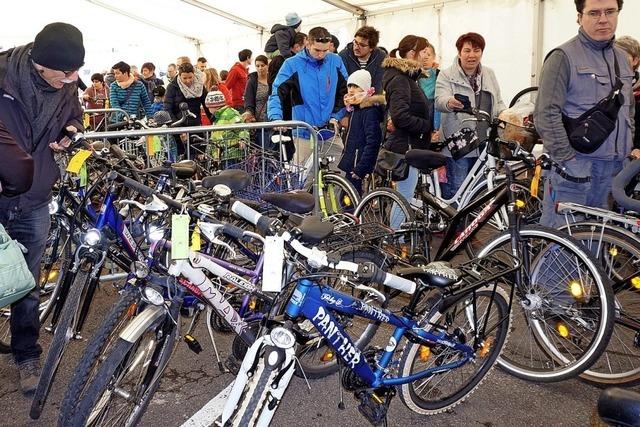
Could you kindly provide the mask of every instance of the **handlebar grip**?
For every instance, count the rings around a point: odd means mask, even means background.
[[[384,271],[371,262],[366,262],[361,264],[358,270],[358,275],[366,281],[376,283],[382,284],[409,294],[415,293],[416,284],[413,281],[406,279],[400,277]]]
[[[264,216],[250,207],[243,203],[239,201],[235,201],[232,206],[231,209],[235,214],[249,222],[253,224],[263,233],[267,233],[270,227],[270,222],[269,218]]]
[[[222,233],[226,235],[236,239],[241,240],[244,234],[244,230],[243,229],[232,224],[228,223],[224,225],[222,229]]]

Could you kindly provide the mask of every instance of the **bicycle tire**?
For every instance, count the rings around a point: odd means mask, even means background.
[[[52,384],[55,379],[56,373],[66,347],[73,335],[74,321],[78,313],[78,309],[80,306],[83,292],[90,277],[89,275],[93,266],[90,261],[83,260],[80,265],[71,285],[69,292],[66,297],[61,315],[56,326],[51,346],[50,346],[32,402],[29,416],[33,419],[39,419],[45,404]]]
[[[391,215],[394,205],[397,204],[402,218],[394,218],[395,221],[406,222],[413,222],[415,219],[415,212],[409,203],[400,193],[393,189],[389,188],[378,188],[365,196],[360,202],[354,211],[354,215],[359,219],[361,223],[379,223],[390,228],[392,220]]]
[[[134,376],[143,380],[149,379],[150,383],[145,385],[139,390],[135,390],[135,399],[136,405],[128,412],[126,420],[118,419],[112,426],[135,426],[139,422],[159,385],[162,373],[167,365],[173,349],[177,328],[173,326],[173,321],[164,316],[150,325],[144,333],[134,342],[129,342],[119,338],[105,359],[99,366],[94,380],[89,386],[84,396],[78,405],[70,424],[74,426],[85,425],[97,426],[104,425],[97,417],[101,416],[108,407],[111,397],[118,397],[118,393],[111,393],[117,386],[113,384],[114,376],[117,384],[125,378],[128,368],[127,363],[138,358],[138,350],[147,350],[139,356],[146,357],[142,363],[136,363],[134,367],[142,367],[143,371]],[[158,339],[155,330],[170,322],[171,330]],[[147,337],[156,343],[153,347],[140,344]]]
[[[517,102],[524,96],[530,93],[539,91],[538,90],[538,86],[533,86],[524,89],[517,93],[512,99],[509,105],[509,109],[516,105]]]
[[[141,298],[141,294],[137,288],[132,287],[125,290],[123,294],[113,307],[90,340],[77,366],[73,371],[74,373],[60,406],[58,426],[68,426],[70,421],[74,414],[77,404],[81,399],[89,384],[93,382],[99,360],[104,357],[104,353],[114,344],[114,339],[126,323],[135,313],[135,309]]]
[[[525,380],[541,382],[556,382],[576,377],[594,364],[604,351],[612,333],[614,318],[614,306],[613,289],[597,261],[592,258],[578,241],[567,235],[562,237],[557,230],[539,226],[528,226],[520,228],[520,240],[528,248],[541,250],[530,259],[530,254],[521,253],[523,269],[529,267],[529,271],[524,271],[522,276],[528,282],[539,280],[544,283],[530,283],[527,295],[520,295],[519,290],[515,293],[517,300],[512,306],[513,329],[524,332],[527,336],[517,337],[512,334],[510,341],[498,359],[498,365],[509,374]],[[557,336],[561,344],[569,343],[578,346],[578,337],[571,336],[571,332],[583,332],[579,321],[591,321],[595,323],[593,338],[588,338],[588,346],[577,355],[570,354],[573,360],[567,358],[551,341]],[[569,309],[577,311],[576,307],[582,303],[567,292],[574,280],[583,290],[586,304],[592,304],[592,298],[599,307],[600,312],[590,308],[588,313],[575,322],[568,318]],[[561,287],[566,283],[553,276],[546,277],[544,273],[555,274],[553,267],[572,268],[570,264],[559,264],[566,258],[570,263],[578,262],[576,269],[568,273],[578,272],[580,280],[570,277],[566,289]],[[504,245],[510,246],[510,233],[503,233],[487,243],[478,256],[483,257]],[[547,314],[550,320],[556,322],[553,327],[547,327],[548,332],[557,331],[551,335],[543,333],[541,322]],[[514,348],[516,342],[525,341],[528,337],[531,344],[524,351]],[[537,247],[535,239],[541,239],[545,244]],[[597,290],[597,297],[591,298],[593,289]],[[567,337],[562,338],[561,334],[568,332]],[[534,348],[538,359],[534,361]],[[527,366],[523,365],[527,361],[532,362]],[[566,250],[566,256],[560,257]],[[513,310],[519,310],[518,315]]]
[[[581,374],[580,378],[584,381],[600,387],[621,386],[632,386],[640,383],[640,362],[640,348],[637,344],[637,339],[640,329],[629,326],[640,322],[640,293],[633,287],[628,285],[622,286],[614,286],[614,295],[616,303],[616,315],[612,336],[605,351],[599,360],[588,370]],[[571,230],[572,236],[581,242],[601,261],[603,269],[609,278],[613,280],[621,280],[637,273],[637,269],[640,264],[640,244],[634,234],[623,228],[612,226],[604,226],[600,223],[587,223],[571,224]]]
[[[483,346],[478,348],[476,352],[476,360],[449,371],[439,372],[422,380],[405,384],[399,387],[399,394],[402,401],[408,408],[417,413],[427,415],[437,414],[448,410],[461,403],[476,390],[494,365],[509,336],[509,309],[507,300],[497,289],[494,295],[493,290],[484,288],[475,292],[477,296],[489,297],[488,306],[494,316],[494,322],[489,327],[495,334],[495,338],[483,338]],[[415,363],[432,361],[430,366],[436,366],[443,363],[451,363],[445,356],[449,353],[455,353],[445,345],[429,347],[429,354],[424,361],[420,353],[421,344],[408,342],[401,354],[399,365],[400,375],[404,377],[410,375]],[[463,321],[467,324],[468,331],[467,336],[477,330],[480,325],[472,325],[469,319],[474,317],[468,314],[469,310],[473,311],[473,305],[470,299],[466,298],[443,313],[432,310],[424,323],[428,327],[434,328],[446,326],[437,322],[443,320],[447,323],[455,321],[455,311],[459,311]],[[465,367],[476,368],[469,380],[447,396],[443,397],[441,393],[458,378]],[[428,384],[435,380],[434,394],[441,394],[432,401],[418,396],[418,389],[424,390]],[[484,350],[485,342],[489,342],[489,350],[485,355]],[[463,331],[464,327],[456,326],[454,330]],[[449,330],[455,325],[451,324],[445,327]],[[453,318],[448,310],[454,310]],[[476,314],[478,320],[485,318]],[[447,377],[451,381],[444,381]],[[463,305],[461,311],[459,304]],[[418,371],[425,369],[420,367]],[[421,384],[416,387],[417,382]]]
[[[242,417],[238,425],[241,426],[249,426],[250,421],[255,420],[256,422],[259,418],[260,413],[255,413],[258,406],[266,398],[265,394],[269,392],[267,385],[274,371],[269,370],[265,368],[263,359],[261,357],[260,366],[261,372],[255,387],[250,387],[248,391],[250,391],[250,399],[246,409],[242,414]]]
[[[308,332],[317,334],[320,340],[306,346],[300,345],[296,354],[298,361],[295,370],[295,376],[317,379],[326,377],[338,371],[338,359],[336,354],[309,321],[309,327]],[[358,349],[363,350],[368,346],[379,327],[380,323],[361,318],[354,322],[353,318],[333,312],[332,313],[347,331],[353,340]],[[381,267],[385,262],[384,257],[377,251],[357,249],[342,255],[341,259],[355,263],[372,262]],[[340,291],[348,293],[348,289],[338,289]],[[381,307],[386,307],[386,301]],[[357,332],[353,333],[355,328]],[[357,333],[357,337],[353,336]]]
[[[324,200],[320,202],[324,207],[322,214],[325,218],[336,214],[347,213],[352,213],[360,201],[360,197],[357,191],[351,183],[346,178],[334,173],[325,173],[322,177],[324,186],[321,190]]]

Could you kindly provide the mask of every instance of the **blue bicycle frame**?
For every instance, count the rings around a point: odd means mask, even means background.
[[[293,319],[302,316],[310,320],[315,327],[339,356],[348,368],[352,370],[371,387],[375,388],[387,386],[394,386],[412,382],[437,373],[455,369],[474,359],[475,351],[470,346],[449,340],[445,333],[428,332],[421,328],[415,320],[407,317],[400,317],[385,309],[373,307],[358,299],[328,287],[322,286],[308,279],[300,279],[285,309],[286,315]],[[425,345],[437,343],[461,352],[465,355],[461,360],[421,371],[405,377],[384,378],[385,372],[391,361],[398,344],[407,332],[423,340]],[[357,316],[392,325],[396,327],[378,363],[377,369],[373,370],[341,325],[332,314],[331,311]]]

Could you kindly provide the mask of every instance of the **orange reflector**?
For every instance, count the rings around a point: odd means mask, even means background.
[[[127,317],[133,317],[136,313],[137,309],[137,305],[135,302],[128,307],[127,313]]]
[[[569,283],[569,288],[570,292],[574,299],[579,300],[583,299],[584,295],[584,291],[581,283],[575,280],[574,280]]]
[[[564,338],[568,338],[570,335],[570,331],[568,326],[563,322],[558,322],[556,325],[556,329],[560,336]]]
[[[430,356],[431,352],[430,348],[427,346],[420,346],[419,353],[419,357],[422,362],[426,362]]]
[[[321,361],[324,362],[328,362],[334,359],[335,354],[334,354],[333,350],[329,349],[325,351],[325,352],[321,357]]]
[[[482,358],[486,357],[489,353],[492,347],[493,341],[494,341],[494,337],[487,337],[482,344],[479,349],[478,355]]]

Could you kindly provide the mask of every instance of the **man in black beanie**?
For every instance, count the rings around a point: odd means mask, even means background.
[[[48,205],[51,199],[53,185],[59,178],[59,168],[54,159],[54,151],[64,150],[71,143],[65,132],[73,133],[82,130],[82,110],[77,95],[78,69],[83,65],[85,53],[82,34],[76,27],[65,23],[53,23],[46,26],[35,38],[34,42],[5,51],[0,53],[0,166],[1,176],[10,171],[15,171],[19,162],[30,155],[33,163],[33,182],[30,188],[26,185],[22,186],[22,195],[17,192],[0,192],[0,221],[12,238],[18,241],[28,249],[25,258],[37,284],[39,282],[40,263],[45,247],[50,225]],[[39,286],[11,307],[10,325],[12,354],[20,373],[20,388],[27,397],[34,392],[40,375],[40,357],[42,350],[38,342],[40,325],[39,320]]]

